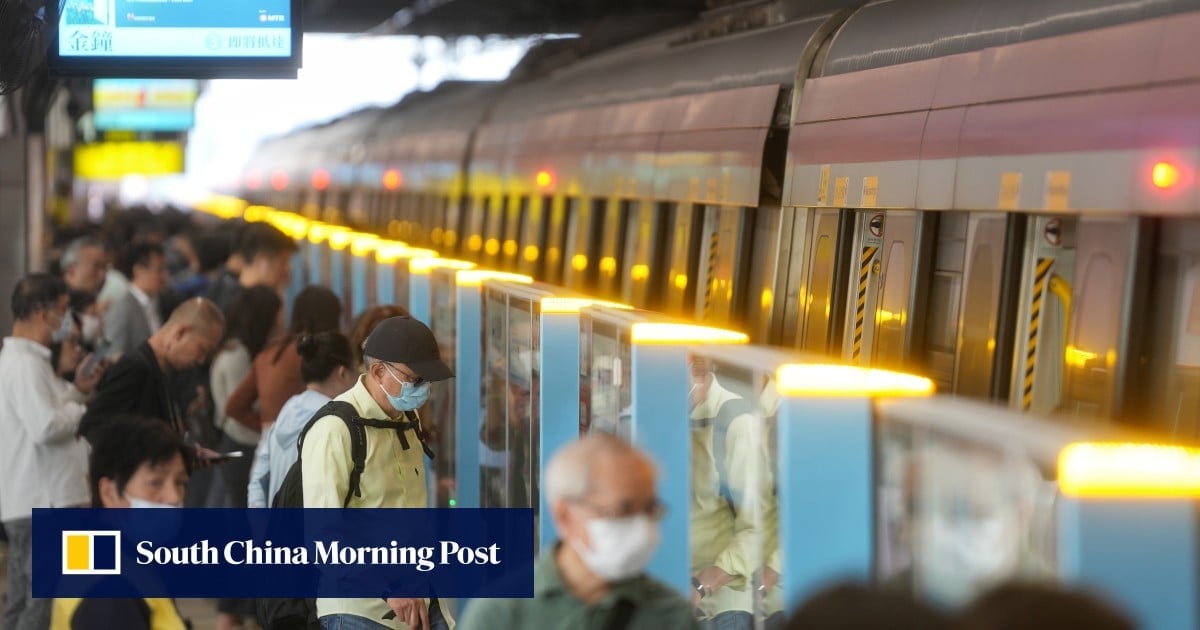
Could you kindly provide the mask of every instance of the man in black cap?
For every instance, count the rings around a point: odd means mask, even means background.
[[[428,506],[421,437],[415,411],[428,399],[430,384],[454,377],[452,370],[440,359],[437,342],[428,326],[412,318],[401,316],[382,320],[364,341],[364,373],[350,390],[334,399],[351,404],[359,416],[369,421],[385,421],[383,426],[366,426],[367,454],[359,482],[361,495],[350,495],[346,508],[423,508]],[[348,494],[353,463],[350,431],[340,418],[331,415],[318,419],[304,436],[301,456],[305,508],[342,508]],[[446,626],[439,607],[424,599],[324,599],[317,599],[317,613],[323,627],[337,627],[339,622],[362,624],[362,618],[386,627],[428,630]],[[400,430],[402,423],[410,423],[412,427]],[[395,613],[395,619],[383,619],[389,613]],[[397,423],[395,427],[385,426],[390,422]]]

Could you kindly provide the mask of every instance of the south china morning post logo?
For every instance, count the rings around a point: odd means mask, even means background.
[[[379,546],[356,546],[343,544],[339,541],[313,541],[312,546],[295,546],[277,545],[271,540],[259,542],[252,539],[227,541],[223,544],[214,544],[209,538],[186,546],[158,546],[152,541],[139,541],[136,545],[136,564],[141,565],[174,566],[200,565],[259,566],[285,565],[374,566],[382,565],[409,566],[420,572],[429,572],[440,566],[502,565],[499,543],[478,547],[466,547],[452,540],[441,540],[434,546],[404,546],[393,539]]]
[[[138,510],[39,509],[34,512],[33,586],[36,597],[180,597],[185,598],[262,597],[378,597],[385,592],[397,597],[530,597],[533,589],[532,568],[536,554],[532,509],[177,509],[166,515]]]
[[[121,574],[121,556],[120,552],[121,532],[112,530],[100,531],[88,531],[66,530],[62,532],[62,575],[74,576],[117,575]]]

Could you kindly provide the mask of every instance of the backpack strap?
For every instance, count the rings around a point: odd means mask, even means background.
[[[378,428],[390,429],[395,431],[403,449],[407,450],[412,447],[407,436],[407,431],[412,430],[416,435],[424,453],[431,460],[435,459],[435,454],[427,443],[421,427],[419,416],[413,411],[405,411],[406,421],[399,421],[366,419],[360,418],[356,420],[363,425]]]
[[[364,425],[370,422],[360,417],[352,405],[344,401],[330,400],[315,413],[302,430],[297,443],[299,453],[297,458],[298,462],[302,453],[304,436],[318,420],[331,415],[336,416],[342,420],[348,430],[351,440],[352,467],[350,474],[347,493],[343,502],[343,507],[347,507],[353,496],[361,497],[360,479],[365,467],[365,462],[367,450],[367,439]]]

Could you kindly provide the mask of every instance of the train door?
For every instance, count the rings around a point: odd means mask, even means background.
[[[1007,397],[1012,356],[1007,349],[1011,347],[1015,317],[1006,316],[1012,299],[1010,285],[1015,286],[1019,279],[1019,249],[1013,250],[1012,243],[1022,243],[1020,229],[1024,216],[1001,213],[971,213],[965,224],[953,222],[954,237],[965,236],[962,263],[962,299],[958,311],[957,356],[954,365],[954,393],[968,397],[987,399]]]
[[[1153,320],[1147,328],[1155,338],[1148,354],[1157,360],[1149,362],[1154,371],[1146,382],[1150,415],[1162,430],[1169,432],[1178,441],[1194,441],[1200,438],[1200,219],[1169,219],[1160,224],[1154,279]]]
[[[661,268],[661,263],[655,260],[665,247],[659,246],[661,235],[665,233],[669,212],[665,204],[656,204],[650,201],[640,201],[628,219],[621,276],[621,300],[641,308],[650,307],[652,285],[651,280],[651,269]]]
[[[519,242],[519,255],[518,272],[533,277],[542,278],[540,261],[545,251],[548,222],[546,220],[553,198],[549,196],[529,197],[525,217],[523,221]]]
[[[518,266],[519,243],[522,237],[522,229],[531,198],[524,195],[510,197],[506,210],[504,228],[499,238],[501,245],[501,269],[515,271]]]
[[[801,327],[803,316],[803,305],[801,296],[807,296],[804,281],[806,273],[807,248],[814,212],[808,208],[784,208],[781,214],[777,250],[774,294],[775,298],[771,311],[768,343],[790,347],[798,347],[802,338]]]
[[[746,258],[751,245],[747,236],[750,211],[744,208],[709,206],[705,210],[703,247],[701,259],[705,262],[698,270],[698,286],[703,286],[703,293],[697,296],[695,319],[719,326],[727,326],[736,322],[742,314],[737,306],[744,303],[742,296],[745,289],[744,274],[748,267]]]
[[[557,285],[563,283],[563,248],[565,243],[567,223],[568,205],[574,202],[560,196],[545,198],[546,206],[549,210],[547,224],[542,248],[543,252],[542,276],[549,283]]]
[[[1072,217],[1038,216],[1031,218],[1031,228],[1026,235],[1015,344],[1010,401],[1012,407],[1042,415],[1055,411],[1062,402],[1065,357],[1071,297],[1070,283],[1074,275],[1077,220]]]
[[[620,299],[622,282],[620,274],[625,246],[627,226],[634,201],[615,199],[609,199],[603,218],[599,256],[596,272],[599,295],[609,299]]]
[[[594,287],[595,281],[596,257],[598,253],[598,235],[606,199],[579,199],[573,206],[568,221],[564,270],[564,281],[568,288],[583,291],[591,291]]]
[[[850,243],[848,236],[850,220],[843,217],[843,210],[822,208],[813,211],[809,245],[804,255],[807,262],[807,274],[799,291],[799,309],[803,317],[803,333],[797,340],[805,351],[836,356],[840,352],[845,310],[848,266]]]
[[[471,197],[466,214],[466,220],[463,228],[462,253],[466,258],[477,261],[481,259],[483,238],[490,197],[486,196]]]
[[[1147,248],[1143,242],[1147,237],[1147,225],[1139,218],[1081,218],[1078,225],[1076,259],[1067,347],[1064,354],[1066,374],[1064,410],[1070,414],[1085,417],[1113,417],[1124,411],[1126,388],[1135,354],[1134,335],[1141,330],[1140,321],[1134,321],[1143,309],[1138,298],[1139,276],[1146,268]]]
[[[879,254],[880,273],[875,311],[868,314],[865,326],[874,326],[871,359],[872,364],[887,368],[910,370],[918,369],[916,353],[924,346],[924,320],[927,301],[929,269],[932,256],[932,217],[927,213],[915,211],[888,211],[884,220],[882,244]],[[868,231],[880,215],[875,213],[868,221]]]
[[[687,315],[695,302],[701,233],[704,222],[704,212],[693,204],[684,202],[676,205],[672,213],[669,237],[669,252],[662,303],[663,310],[673,315]]]

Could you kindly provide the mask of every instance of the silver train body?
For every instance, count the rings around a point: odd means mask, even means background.
[[[883,0],[816,15],[794,15],[791,2],[743,10],[742,21],[721,15],[500,84],[451,82],[383,109],[366,110],[264,143],[249,162],[239,194],[252,201],[363,229],[640,307],[747,331],[757,342],[825,353],[849,362],[915,371],[933,378],[941,390],[1043,413],[1108,419],[1152,428],[1185,441],[1200,434],[1200,69],[1200,1],[1130,0]]]

